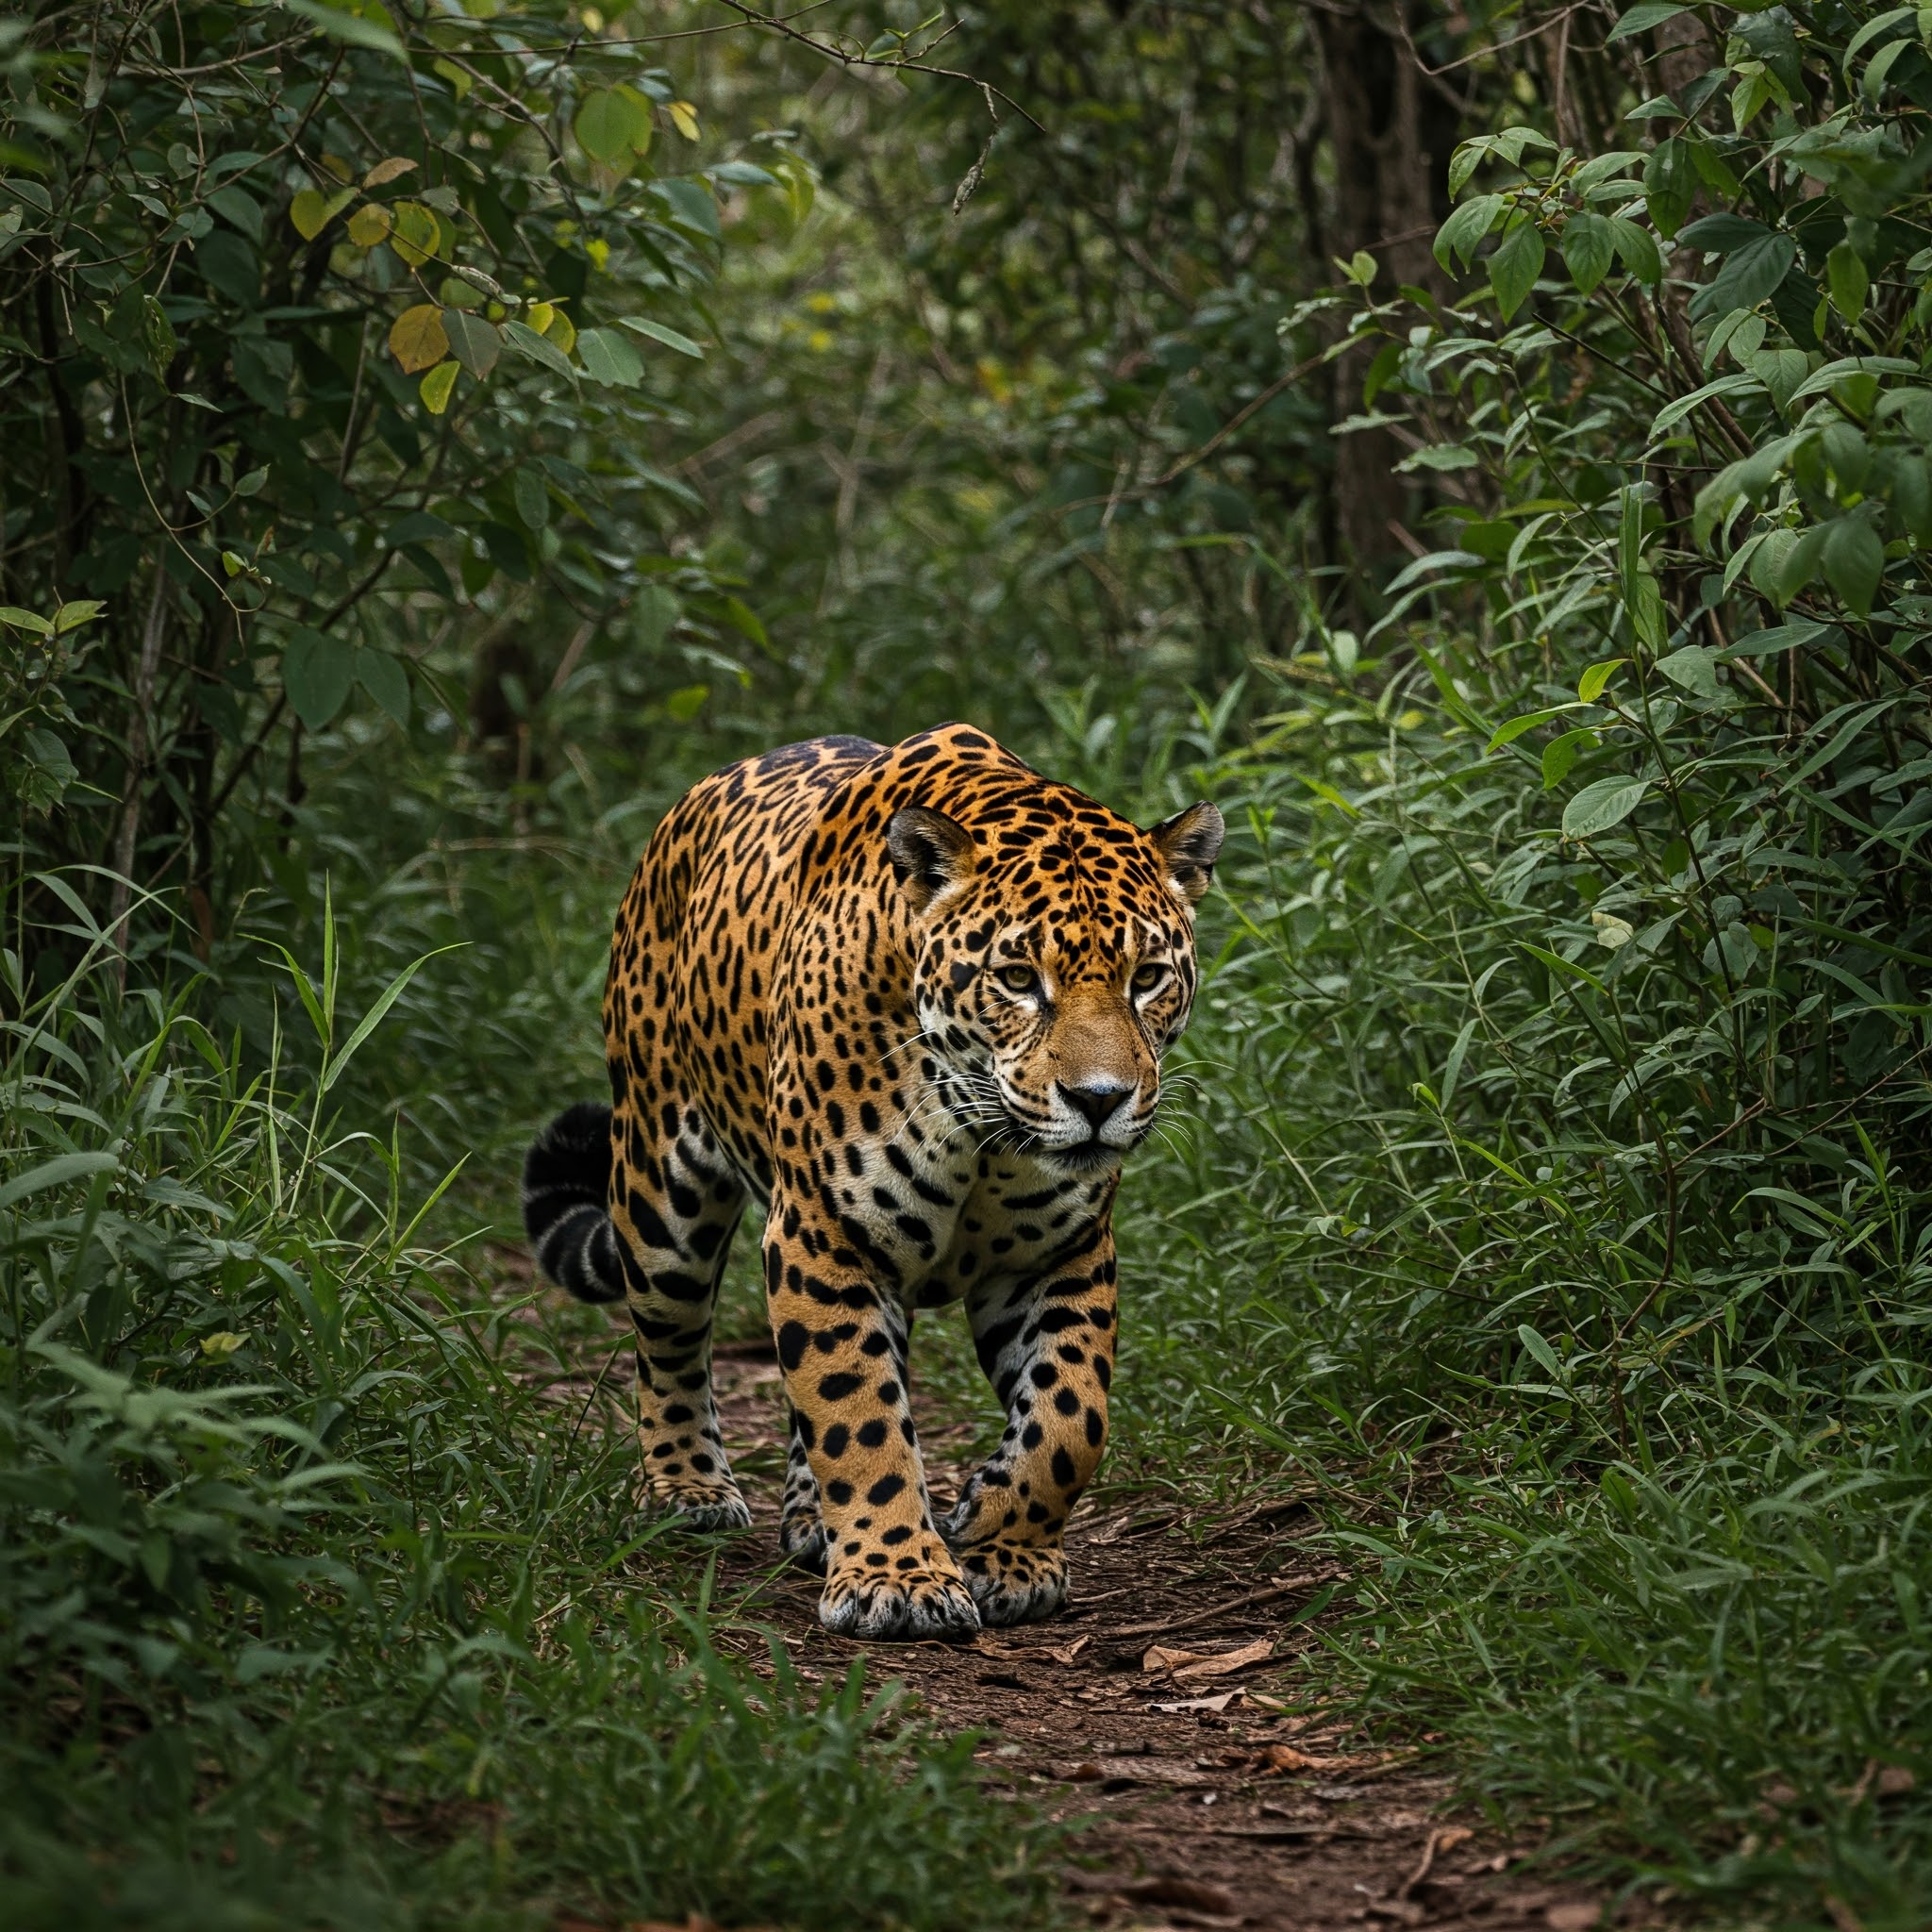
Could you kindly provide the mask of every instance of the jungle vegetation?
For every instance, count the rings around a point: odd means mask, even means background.
[[[520,1145],[556,1106],[598,1090],[595,1005],[611,906],[658,812],[705,770],[821,729],[891,737],[958,716],[1142,818],[1212,795],[1231,824],[1174,1134],[1131,1177],[1122,1247],[1133,1284],[1110,1482],[1203,1494],[1307,1493],[1351,1579],[1324,1607],[1308,1688],[1401,1739],[1431,1733],[1468,1799],[1553,1823],[1567,1857],[1714,1924],[1912,1927],[1932,1887],[1932,1274],[1927,1065],[1932,826],[1932,10],[1831,0],[1739,8],[1601,0],[1065,0],[1059,5],[529,0],[49,0],[0,21],[0,1914],[20,1926],[538,1925],[558,1906],[826,1928],[1050,1924],[1055,1843],[877,1679],[755,1675],[714,1642],[717,1607],[631,1588],[624,1445],[542,1393],[584,1329],[504,1266]]]

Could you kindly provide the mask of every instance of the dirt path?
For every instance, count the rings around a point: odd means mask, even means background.
[[[979,1752],[992,1783],[1025,1794],[1054,1817],[1090,1819],[1066,1883],[1075,1908],[1100,1927],[1250,1927],[1261,1932],[1327,1932],[1327,1927],[1468,1925],[1479,1932],[1582,1932],[1599,1923],[1599,1895],[1520,1871],[1529,1849],[1444,1810],[1448,1787],[1420,1751],[1375,1751],[1278,1696],[1310,1636],[1291,1622],[1340,1573],[1307,1549],[1307,1513],[1292,1503],[1208,1524],[1146,1503],[1080,1508],[1069,1529],[1075,1600],[1047,1624],[984,1633],[968,1651],[935,1644],[878,1647],[874,1674],[904,1678],[939,1724],[989,1734]],[[725,1434],[759,1526],[724,1547],[719,1580],[747,1592],[749,1614],[776,1629],[808,1679],[843,1674],[859,1644],[825,1634],[815,1622],[818,1579],[772,1561],[783,1450],[779,1369],[761,1346],[722,1349],[717,1375]],[[921,1436],[937,1501],[962,1474],[965,1431],[924,1414]]]

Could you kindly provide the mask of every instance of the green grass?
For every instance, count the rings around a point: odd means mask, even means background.
[[[353,1034],[332,924],[294,1008],[314,1004],[319,1038],[257,1064],[193,1018],[197,989],[118,995],[99,935],[64,985],[21,1009],[5,1069],[5,1302],[0,1313],[0,1633],[8,1688],[0,1750],[0,1916],[19,1926],[541,1925],[557,1910],[830,1927],[1045,1924],[1051,1833],[977,1789],[970,1739],[940,1739],[863,1674],[816,1688],[743,1628],[724,1649],[689,1565],[636,1562],[657,1534],[632,1522],[626,1435],[546,1392],[577,1339],[542,1295],[513,1300],[476,1278],[462,1253],[430,1249],[397,1145],[338,1124],[314,1074]]]

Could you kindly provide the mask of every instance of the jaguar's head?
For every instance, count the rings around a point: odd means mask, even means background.
[[[1195,990],[1194,908],[1209,885],[1225,827],[1214,806],[1199,802],[1151,829],[1140,828],[1074,793],[1062,808],[1021,808],[969,829],[942,812],[915,805],[894,814],[888,834],[893,869],[912,913],[917,944],[913,997],[924,1037],[972,1094],[967,1116],[979,1127],[1010,1128],[1005,1143],[1070,1172],[1115,1164],[1151,1131],[1160,1095],[1160,1057],[1187,1024]]]

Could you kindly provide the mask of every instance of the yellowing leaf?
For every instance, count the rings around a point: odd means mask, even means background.
[[[538,301],[530,304],[525,311],[525,319],[528,326],[541,335],[546,335],[557,312],[553,305],[546,301]]]
[[[321,231],[326,221],[326,202],[318,191],[310,189],[299,192],[292,199],[290,209],[290,221],[305,241],[313,240]]]
[[[421,397],[429,413],[440,416],[446,410],[454,390],[458,366],[453,359],[440,363],[424,376],[420,389]]]
[[[677,131],[687,140],[694,142],[699,138],[699,124],[696,109],[691,103],[678,99],[669,104],[668,111]]]
[[[575,343],[577,332],[568,315],[558,309],[554,314],[550,326],[544,332],[546,340],[554,343],[563,355],[568,356]]]
[[[355,197],[354,188],[343,188],[325,198],[317,190],[305,190],[296,194],[291,206],[291,221],[305,240],[312,240]]]
[[[407,265],[416,267],[437,255],[440,243],[440,230],[435,212],[421,203],[404,201],[393,205],[393,231],[390,238],[391,245]]]
[[[366,190],[380,186],[416,168],[418,164],[413,158],[403,157],[391,157],[380,161],[369,170],[363,178],[362,186]]]
[[[322,158],[322,167],[338,180],[346,183],[353,180],[353,170],[349,162],[341,157],[334,154],[325,154]]]
[[[377,246],[389,236],[391,226],[391,211],[385,207],[371,203],[359,208],[347,223],[348,239],[358,247],[368,248]]]
[[[408,375],[429,369],[449,354],[449,342],[440,310],[435,305],[424,304],[408,308],[396,320],[390,332],[389,345],[403,371]]]

